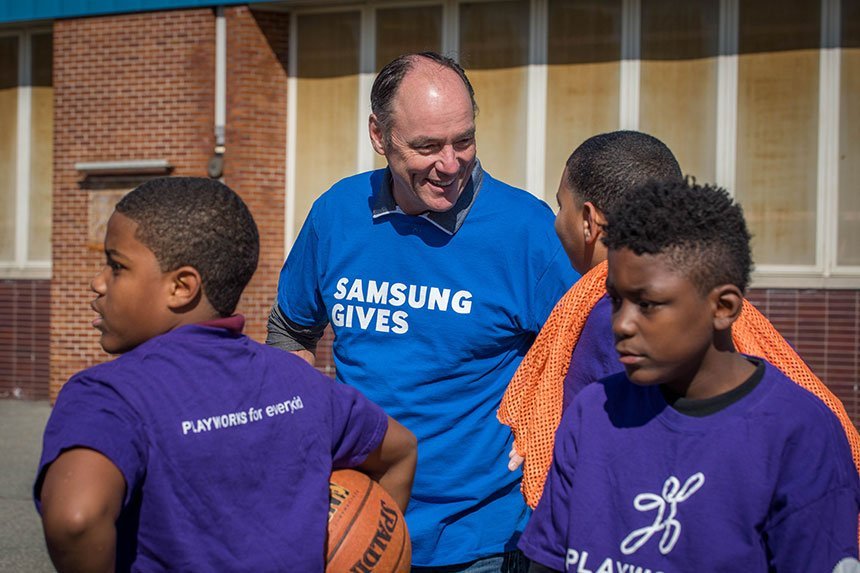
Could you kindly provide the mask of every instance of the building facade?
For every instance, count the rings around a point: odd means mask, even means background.
[[[684,172],[728,188],[743,204],[754,238],[756,269],[750,297],[843,401],[855,424],[860,422],[860,86],[860,3],[853,0],[468,0],[236,3],[171,0],[135,1],[133,13],[120,0],[64,1],[0,8],[0,238],[0,397],[52,398],[72,372],[108,358],[100,349],[91,323],[89,281],[102,264],[101,236],[115,200],[137,183],[157,174],[219,176],[248,201],[263,237],[260,266],[240,305],[251,335],[262,340],[280,266],[314,199],[338,178],[385,164],[371,149],[367,135],[370,87],[376,70],[400,53],[431,48],[458,57],[477,89],[479,158],[492,175],[528,190],[552,204],[565,159],[580,141],[598,132],[637,128],[660,137],[676,152]]]

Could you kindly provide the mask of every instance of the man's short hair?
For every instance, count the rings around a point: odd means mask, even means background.
[[[153,252],[163,273],[188,265],[194,268],[201,274],[203,292],[211,304],[221,316],[229,316],[234,312],[242,292],[256,270],[259,253],[259,235],[254,219],[242,199],[226,185],[211,179],[187,177],[163,177],[147,181],[123,197],[116,206],[116,211],[138,223],[136,238]]]
[[[588,201],[605,213],[615,208],[623,195],[651,180],[682,180],[682,172],[676,159],[665,143],[650,135],[635,131],[616,131],[593,136],[578,146],[566,161],[568,186],[582,203]]]
[[[735,202],[723,188],[707,185],[697,185],[693,180],[681,181],[652,181],[631,193],[612,211],[607,214],[604,242],[611,251],[627,247],[636,254],[667,255],[677,269],[693,283],[703,295],[720,284],[733,284],[743,292],[747,287],[752,266],[750,238],[741,206]]]
[[[392,113],[392,106],[394,98],[404,78],[420,58],[428,59],[455,72],[463,82],[469,94],[473,110],[473,116],[477,114],[477,106],[474,95],[474,90],[463,68],[453,59],[432,51],[401,55],[384,66],[375,79],[371,91],[371,108],[381,128],[384,142],[388,145],[390,141],[390,133],[393,122]]]

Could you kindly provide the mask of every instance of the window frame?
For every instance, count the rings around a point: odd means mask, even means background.
[[[0,260],[0,279],[46,279],[51,277],[52,259],[44,260],[30,260],[29,255],[30,206],[31,200],[30,177],[30,165],[32,154],[32,143],[30,135],[32,112],[32,39],[33,35],[54,34],[50,24],[39,24],[25,27],[16,26],[0,27],[0,37],[18,37],[18,71],[16,143],[17,141],[15,200],[16,210],[15,218],[14,259],[6,261]]]
[[[822,12],[818,99],[818,155],[815,263],[810,265],[757,265],[752,278],[752,288],[797,288],[860,289],[860,266],[839,265],[837,260],[838,230],[840,81],[841,47],[841,0],[817,0]],[[456,55],[459,49],[459,4],[497,0],[369,0],[362,2],[333,2],[325,6],[309,6],[306,2],[286,0],[275,8],[291,13],[288,82],[287,145],[287,175],[285,211],[285,253],[295,240],[295,160],[296,146],[295,121],[298,111],[296,98],[297,42],[297,14],[352,11],[361,13],[360,74],[356,105],[359,110],[357,125],[359,136],[355,155],[357,172],[373,169],[373,152],[368,143],[366,119],[370,113],[369,96],[375,72],[375,10],[383,8],[436,5],[442,8],[442,52]],[[547,53],[549,0],[529,0],[529,63],[527,67],[527,82],[526,189],[554,206],[555,181],[545,181],[547,73]],[[715,169],[716,183],[733,193],[736,184],[738,119],[738,44],[740,0],[719,0],[719,47],[717,61]],[[622,50],[619,91],[619,129],[639,129],[641,45],[641,0],[622,0]]]

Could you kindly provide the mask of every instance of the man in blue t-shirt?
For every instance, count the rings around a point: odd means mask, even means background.
[[[529,515],[519,492],[519,477],[504,469],[512,436],[493,417],[505,387],[556,301],[576,279],[553,228],[553,213],[545,203],[488,175],[476,158],[474,93],[466,75],[456,62],[432,52],[399,57],[380,71],[371,92],[370,138],[374,149],[387,158],[388,168],[342,179],[316,201],[281,271],[277,301],[269,321],[269,343],[312,359],[316,344],[328,323],[336,333],[333,351],[338,380],[358,388],[417,435],[420,459],[406,520],[413,540],[413,564],[417,569],[445,567],[447,572],[471,569],[516,571],[524,563],[515,545]]]
[[[63,387],[47,425],[34,495],[42,519],[49,553],[58,571],[282,571],[323,572],[329,508],[329,477],[333,468],[358,467],[380,483],[403,509],[408,501],[416,454],[415,437],[354,389],[333,382],[296,357],[258,343],[240,333],[245,319],[232,313],[258,262],[259,236],[252,216],[238,195],[216,180],[184,177],[151,179],[124,197],[109,220],[105,241],[106,264],[91,283],[101,346],[119,358],[77,373]]]

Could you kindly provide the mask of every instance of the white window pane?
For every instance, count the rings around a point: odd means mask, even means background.
[[[421,6],[417,7],[380,9],[376,13],[376,72],[396,57],[404,54],[425,51],[440,51],[442,39],[442,6]],[[385,167],[387,163],[384,157],[374,153],[374,163],[376,168]]]
[[[18,36],[0,36],[0,127],[0,200],[0,261],[13,261],[15,256],[16,181],[18,90]]]
[[[460,5],[460,61],[467,71],[474,88],[479,109],[476,125],[479,157],[483,166],[495,177],[515,186],[524,187],[526,183],[527,72],[529,31],[529,3],[524,1],[507,2],[502,1]]]
[[[842,50],[840,125],[838,228],[837,264],[842,265],[860,265],[860,2],[842,1]]]
[[[685,174],[693,174],[700,182],[715,182],[716,113],[719,0],[645,0],[641,6],[642,19],[640,129],[657,137],[666,143],[676,156]]]
[[[546,146],[545,179],[547,188],[544,196],[552,201],[567,158],[578,145],[593,135],[618,129],[621,45],[621,0],[550,0],[548,7],[548,45]]]
[[[32,55],[31,124],[30,128],[31,148],[30,173],[29,232],[28,257],[30,261],[49,261],[51,257],[51,217],[53,137],[52,34],[32,35]]]
[[[740,3],[738,74],[738,119],[736,195],[743,206],[753,237],[754,258],[757,264],[815,265],[817,184],[820,4],[807,0],[760,0]]]
[[[314,200],[339,179],[355,173],[357,160],[357,133],[360,14],[355,12],[298,15],[298,64],[296,136],[296,226],[293,232],[297,235]]]

